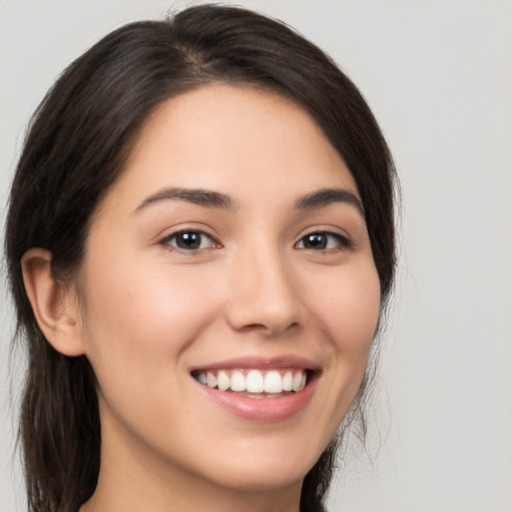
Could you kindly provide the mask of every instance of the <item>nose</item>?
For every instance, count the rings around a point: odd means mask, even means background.
[[[231,327],[238,331],[255,331],[267,337],[275,337],[301,324],[305,318],[305,309],[300,296],[300,285],[298,278],[277,249],[267,248],[257,250],[253,248],[250,254],[241,254],[233,264],[230,271],[231,277],[231,286],[230,297],[227,309],[227,320]]]

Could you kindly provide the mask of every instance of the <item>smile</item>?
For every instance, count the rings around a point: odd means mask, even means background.
[[[275,398],[283,396],[287,393],[291,393],[301,391],[306,385],[308,378],[308,371],[304,369],[291,368],[267,369],[263,370],[259,369],[248,369],[220,369],[200,371],[193,372],[193,377],[205,386],[225,392],[236,392],[252,398]]]
[[[200,393],[207,401],[207,407],[215,406],[245,420],[265,422],[285,421],[295,416],[308,407],[323,372],[322,367],[316,361],[293,355],[283,355],[271,358],[250,356],[221,361],[190,369],[190,374],[198,386]]]

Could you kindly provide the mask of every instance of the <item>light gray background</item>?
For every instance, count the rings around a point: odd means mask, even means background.
[[[383,363],[381,405],[376,417],[384,429],[389,424],[387,439],[372,467],[357,450],[348,461],[332,493],[331,511],[404,512],[512,512],[512,60],[512,2],[503,0],[301,1],[239,0],[238,4],[252,7],[287,21],[329,52],[357,83],[369,101],[392,147],[402,182],[403,195],[401,268],[395,309],[390,326]],[[160,17],[174,2],[170,1],[0,1],[0,220],[3,224],[7,191],[29,116],[59,72],[103,34],[130,20]],[[0,512],[25,510],[19,466],[13,456],[15,414],[9,406],[7,356],[13,312],[5,298],[5,279],[2,274],[0,314]],[[15,358],[13,397],[19,394],[16,368],[22,367],[19,356]]]

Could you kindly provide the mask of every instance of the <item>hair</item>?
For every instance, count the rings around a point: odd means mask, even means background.
[[[365,209],[366,223],[381,287],[381,313],[391,292],[395,268],[394,194],[396,178],[391,156],[377,123],[359,90],[325,53],[283,23],[238,7],[203,5],[187,8],[164,20],[132,23],[111,32],[88,50],[63,72],[36,110],[29,128],[12,186],[6,228],[6,253],[9,277],[17,313],[16,343],[23,339],[29,356],[20,417],[20,428],[29,510],[33,512],[68,512],[77,510],[93,494],[99,474],[101,435],[94,371],[85,356],[67,357],[54,350],[39,329],[25,290],[20,259],[32,246],[51,250],[53,276],[64,284],[72,280],[82,261],[92,215],[105,193],[123,171],[126,160],[145,120],[162,101],[207,84],[220,83],[262,88],[291,99],[313,117],[347,165],[356,182]],[[357,424],[365,431],[364,406],[372,378],[371,363],[341,430],[304,479],[300,505],[303,512],[323,511],[327,491],[336,463],[336,449],[349,424]]]

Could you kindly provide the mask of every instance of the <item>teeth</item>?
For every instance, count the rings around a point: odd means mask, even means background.
[[[224,371],[220,371],[217,376],[217,385],[219,390],[222,391],[226,391],[230,386],[230,379],[228,375]]]
[[[217,386],[217,380],[214,374],[210,372],[208,372],[206,376],[206,380],[207,386],[212,387],[212,388]]]
[[[306,386],[307,370],[267,370],[263,371],[255,369],[249,370],[219,370],[203,372],[199,372],[193,375],[197,380],[206,386],[224,391],[243,392],[259,394],[265,393],[267,395],[253,398],[270,398],[271,396],[278,396],[283,392],[298,392]]]
[[[291,391],[293,386],[293,377],[292,373],[289,371],[287,372],[286,372],[282,380],[282,383],[283,391]]]
[[[260,371],[256,370],[251,370],[247,375],[246,384],[246,388],[248,392],[255,393],[260,393],[264,391],[264,380],[262,375]]]
[[[282,379],[278,371],[270,371],[265,375],[264,382],[264,391],[267,393],[280,393],[283,389],[282,383]]]
[[[293,377],[292,388],[293,391],[297,391],[301,389],[302,378],[302,374],[299,372]]]
[[[244,375],[239,371],[234,371],[231,377],[231,382],[230,387],[232,391],[244,391],[246,388],[246,379]]]

